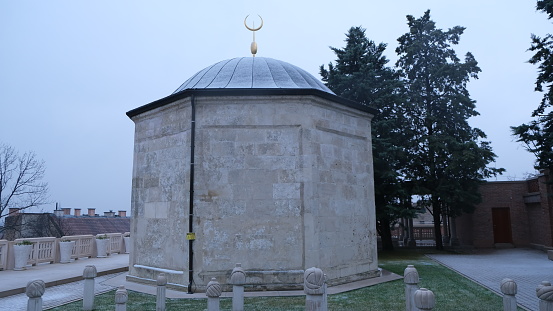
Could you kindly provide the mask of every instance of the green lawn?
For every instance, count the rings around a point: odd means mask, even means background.
[[[502,310],[502,299],[494,293],[431,260],[422,253],[417,251],[406,251],[403,250],[379,254],[380,267],[401,275],[408,264],[413,264],[418,270],[420,278],[419,286],[427,288],[434,292],[436,299],[436,310],[468,310],[475,311]],[[328,296],[329,310],[393,310],[405,310],[404,285],[402,280],[398,280],[339,294]],[[246,310],[304,310],[305,297],[264,297],[262,298],[245,298],[245,304]],[[207,310],[207,299],[167,299],[167,310]],[[155,296],[129,291],[128,310],[155,310]],[[97,310],[114,310],[114,291],[96,297]],[[50,310],[62,311],[77,310],[82,310],[82,300]],[[232,310],[231,299],[221,299],[221,310]]]

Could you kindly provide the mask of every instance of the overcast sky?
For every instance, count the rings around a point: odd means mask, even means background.
[[[486,133],[498,158],[495,165],[508,171],[497,180],[523,179],[533,171],[533,158],[510,134],[509,126],[529,122],[531,112],[540,100],[541,94],[533,92],[537,69],[528,63],[531,32],[542,36],[553,29],[546,15],[535,11],[535,1],[499,0],[432,1],[428,0],[362,1],[259,1],[13,1],[0,0],[0,140],[21,152],[32,150],[47,163],[46,181],[50,184],[50,201],[61,203],[62,207],[97,208],[97,212],[124,210],[130,211],[134,125],[124,112],[169,95],[194,73],[220,60],[250,55],[249,48],[253,35],[242,25],[246,15],[263,16],[264,26],[257,34],[258,56],[275,58],[301,67],[320,79],[319,66],[334,61],[335,56],[328,46],[343,47],[346,32],[352,26],[363,26],[369,39],[389,44],[385,55],[395,64],[397,38],[408,31],[405,15],[422,16],[427,8],[439,28],[446,29],[459,25],[467,28],[456,50],[460,56],[471,50],[482,69],[479,80],[470,81],[469,89],[481,116],[471,119],[471,124]],[[53,211],[53,204],[43,207],[44,211]]]

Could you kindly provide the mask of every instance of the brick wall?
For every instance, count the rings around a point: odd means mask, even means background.
[[[552,216],[552,210],[551,193],[552,195],[551,185],[547,185],[546,181],[549,179],[549,175],[542,175],[538,177],[539,195],[540,203],[534,203],[538,209],[529,220],[533,230],[535,228],[532,243],[549,247],[553,247],[553,236],[552,231],[553,227]]]
[[[528,246],[533,245],[541,247],[549,247],[553,246],[551,199],[550,200],[551,187],[545,184],[547,176],[542,174],[539,178],[526,181],[510,181],[488,182],[480,186],[480,191],[482,198],[482,202],[476,206],[474,213],[461,216],[457,220],[458,234],[461,244],[470,245],[480,248],[494,247],[494,226],[492,218],[492,212],[494,208],[509,208],[512,242],[516,246]]]

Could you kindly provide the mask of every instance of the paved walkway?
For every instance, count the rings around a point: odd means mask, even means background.
[[[458,254],[453,255],[445,254],[433,254],[428,256],[474,281],[501,295],[500,286],[501,279],[510,278],[516,282],[518,291],[516,297],[520,307],[530,310],[538,310],[538,299],[536,295],[536,287],[543,281],[553,282],[553,261],[548,260],[547,254],[545,252],[533,249],[527,249],[516,248],[512,249],[503,249],[478,251],[477,253],[464,255]]]
[[[0,271],[0,306],[0,311],[9,311],[26,310],[27,298],[25,291],[26,286],[29,281],[36,279],[40,279],[44,281],[47,287],[43,299],[43,306],[45,309],[63,304],[69,302],[82,299],[82,290],[84,286],[84,282],[82,276],[84,268],[88,265],[94,265],[98,273],[96,280],[95,293],[100,293],[108,291],[114,288],[114,285],[104,284],[104,281],[112,278],[128,270],[129,254],[113,254],[106,258],[85,258],[77,260],[67,264],[40,264],[36,266],[27,266],[27,269],[23,271],[14,271],[12,270]]]
[[[51,287],[47,287],[43,297],[43,309],[48,309],[59,306],[64,304],[82,299],[83,297],[84,280],[68,283]],[[1,298],[0,299],[0,311],[26,311],[28,298],[25,293],[23,293]],[[96,295],[115,289],[113,285],[105,283],[106,281],[119,275],[125,275],[124,271],[119,273],[101,276],[95,279],[95,293]]]

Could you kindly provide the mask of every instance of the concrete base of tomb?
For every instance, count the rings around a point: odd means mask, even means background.
[[[333,286],[350,283],[353,282],[371,278],[380,277],[381,275],[381,271],[377,269],[378,270],[373,270],[357,274],[342,277],[334,279],[330,279],[326,281],[328,286]]]
[[[304,270],[274,271],[252,270],[246,271],[246,278],[245,291],[280,291],[303,290],[303,284]],[[232,286],[230,283],[230,276],[231,270],[227,271],[212,271],[205,273],[200,273],[200,279],[193,283],[193,292],[205,292],[206,285],[198,284],[215,277],[221,284],[224,292],[232,291]],[[379,269],[351,275],[329,279],[328,278],[327,283],[330,287],[382,276]],[[132,282],[153,286],[156,286],[156,280],[153,279],[127,275],[125,280]],[[188,284],[177,284],[168,282],[166,287],[178,291],[188,291]]]
[[[130,275],[126,275],[126,281],[141,284],[152,286],[157,286],[157,281],[153,279],[147,278],[143,278]],[[171,283],[168,282],[166,286],[167,288],[178,291],[187,292],[188,288],[187,285],[183,285],[179,284]]]

